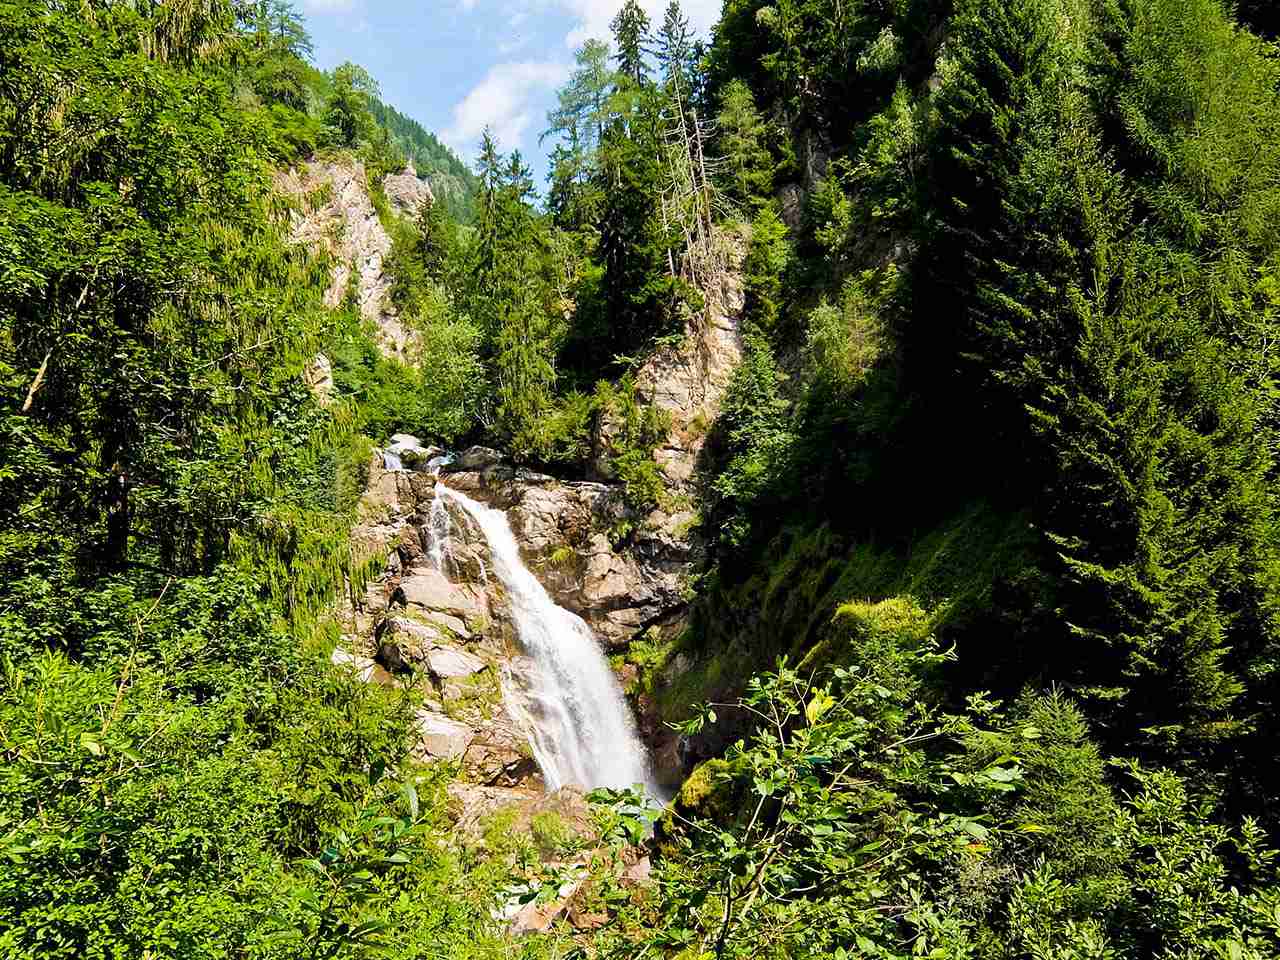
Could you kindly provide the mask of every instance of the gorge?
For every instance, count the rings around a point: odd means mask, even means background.
[[[229,0],[0,0],[0,958],[54,960],[1274,960],[1280,944],[1280,47],[1268,3],[1218,0],[728,0],[692,13],[675,0],[430,5]],[[452,95],[441,62],[479,72],[442,140],[395,106]],[[519,63],[522,24],[557,42]],[[526,107],[541,83],[546,130]],[[474,157],[450,150],[475,128]]]

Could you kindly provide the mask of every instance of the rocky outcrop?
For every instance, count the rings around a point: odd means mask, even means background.
[[[424,180],[420,179],[411,162],[406,165],[405,170],[398,174],[387,174],[382,183],[383,191],[394,212],[409,219],[417,218],[424,206],[435,203],[430,185]]]
[[[442,472],[440,482],[505,510],[527,564],[558,604],[580,615],[609,648],[623,648],[641,630],[670,623],[685,608],[684,579],[694,559],[695,546],[689,535],[693,516],[692,512],[637,514],[627,506],[620,487],[590,482],[563,482],[546,475],[515,469],[480,450],[467,450]],[[626,524],[627,545],[615,547],[609,534]],[[458,468],[483,463],[481,470]]]
[[[351,533],[357,559],[386,558],[381,571],[360,591],[351,591],[338,615],[347,630],[332,660],[368,682],[415,685],[424,693],[424,705],[415,718],[417,742],[413,750],[418,759],[458,763],[464,782],[479,786],[540,792],[542,783],[524,733],[506,711],[501,678],[515,652],[510,645],[504,598],[486,574],[490,562],[484,538],[464,513],[434,498],[435,477],[419,470],[385,468],[384,459],[401,458],[416,449],[418,461],[429,462],[433,452],[410,437],[396,437],[396,455],[380,450],[370,462],[367,489],[358,507],[361,520]],[[442,526],[452,532],[445,551],[439,537]]]
[[[748,246],[744,237],[726,234],[718,238],[724,249],[724,268],[717,270],[704,291],[705,305],[702,312],[689,318],[681,342],[660,348],[640,368],[635,379],[641,399],[670,414],[671,428],[667,439],[655,452],[655,458],[673,489],[686,490],[690,485],[710,427],[719,414],[723,397],[743,353],[739,323],[744,301],[741,267]]]
[[[333,257],[331,281],[323,297],[326,306],[338,306],[351,288],[362,316],[375,324],[379,347],[390,356],[410,361],[415,340],[388,299],[391,283],[382,266],[393,245],[369,194],[366,171],[361,161],[351,159],[335,161],[309,161],[276,177],[277,188],[297,202],[291,238]],[[394,212],[406,217],[415,217],[423,204],[433,202],[430,187],[409,165],[404,172],[384,177],[383,189]]]

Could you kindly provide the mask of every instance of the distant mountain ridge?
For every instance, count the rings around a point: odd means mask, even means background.
[[[394,144],[406,154],[420,176],[429,180],[434,195],[453,219],[464,223],[470,220],[472,198],[479,182],[469,167],[446,145],[417,121],[377,98],[371,98],[369,110],[377,124],[387,130]]]

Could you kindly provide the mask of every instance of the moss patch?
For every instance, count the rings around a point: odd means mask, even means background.
[[[665,684],[650,681],[662,720],[685,720],[693,703],[732,697],[752,674],[771,666],[780,655],[815,666],[842,662],[867,643],[893,635],[913,643],[941,630],[961,631],[990,604],[994,585],[1025,567],[1036,543],[1025,514],[999,511],[983,500],[967,504],[933,528],[906,542],[880,543],[839,534],[827,525],[783,531],[763,554],[759,571],[739,584],[709,583],[688,632],[662,650],[660,662],[646,663],[647,677],[657,677],[666,664],[683,653],[693,665]]]

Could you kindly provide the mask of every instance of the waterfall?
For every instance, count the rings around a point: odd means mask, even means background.
[[[472,517],[480,528],[489,546],[495,575],[504,588],[521,647],[532,663],[533,670],[509,669],[504,677],[503,690],[508,709],[525,730],[547,786],[551,791],[565,785],[620,788],[640,784],[656,796],[647,759],[621,688],[589,627],[581,618],[555,604],[544,588],[523,563],[506,515],[441,484],[436,486],[436,504],[448,499]]]
[[[445,560],[451,555],[451,525],[444,499],[437,495],[432,500],[428,520],[430,534],[428,552],[434,568],[448,576]]]

